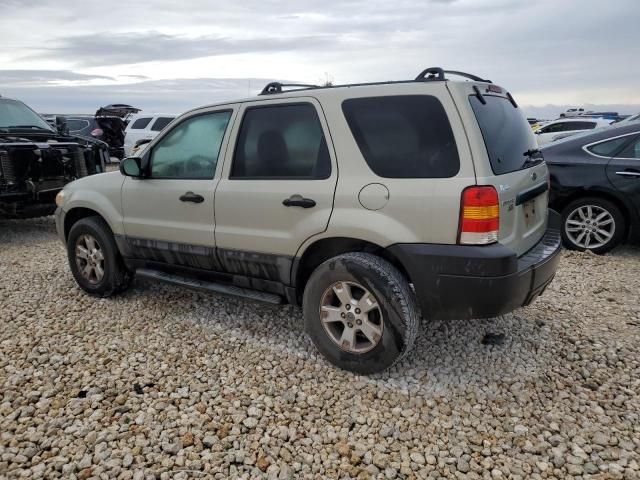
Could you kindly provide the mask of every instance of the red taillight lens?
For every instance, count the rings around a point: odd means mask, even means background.
[[[462,194],[459,230],[459,243],[470,245],[484,245],[494,243],[498,241],[499,221],[499,202],[497,192],[493,186],[476,186],[466,188]]]
[[[97,129],[92,130],[90,134],[92,135],[90,136],[98,137],[103,135],[103,130],[99,128],[95,128]]]

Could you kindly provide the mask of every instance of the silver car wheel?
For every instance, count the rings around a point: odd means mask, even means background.
[[[614,217],[608,210],[596,205],[582,205],[571,212],[568,216],[565,223],[565,231],[567,236],[573,244],[579,247],[587,249],[592,249],[601,247],[607,244],[614,236],[616,227]]]
[[[91,284],[97,284],[104,278],[104,257],[100,245],[92,235],[88,234],[81,234],[76,241],[75,254],[75,258],[78,269],[83,278]]]
[[[352,353],[361,354],[369,351],[376,347],[382,337],[384,326],[383,316],[377,299],[364,287],[357,282],[336,282],[325,290],[321,298],[320,313],[320,319],[325,331],[331,340],[343,350]]]

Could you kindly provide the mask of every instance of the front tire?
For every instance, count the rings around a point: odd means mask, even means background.
[[[403,357],[412,348],[417,335],[420,316],[415,296],[408,282],[394,266],[382,258],[367,253],[348,253],[330,259],[315,269],[306,286],[303,298],[303,305],[306,330],[316,346],[329,362],[340,368],[361,374],[370,374],[385,370]]]
[[[86,292],[103,297],[107,297],[127,289],[130,284],[132,276],[125,267],[119,253],[111,230],[104,220],[99,217],[88,217],[80,220],[73,225],[69,233],[67,241],[67,251],[70,268],[77,283]]]
[[[570,249],[581,251],[590,250],[597,254],[603,254],[609,251],[622,242],[626,229],[624,216],[618,207],[611,201],[596,197],[585,197],[573,201],[564,208],[562,214],[562,237],[564,245]]]

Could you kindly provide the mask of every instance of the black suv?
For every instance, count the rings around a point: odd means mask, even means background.
[[[55,209],[54,197],[65,185],[75,179],[104,171],[104,166],[109,157],[109,150],[105,143],[95,139],[72,136],[63,130],[58,131],[25,104],[17,100],[0,97],[0,218],[26,218],[52,214]]]

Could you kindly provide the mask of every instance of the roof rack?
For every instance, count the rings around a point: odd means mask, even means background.
[[[422,71],[415,79],[415,81],[447,81],[445,74],[453,75],[466,78],[477,82],[492,83],[491,80],[481,78],[475,75],[459,71],[445,70],[439,67],[431,67]]]
[[[312,89],[329,89],[339,87],[350,87],[370,85],[380,85],[432,81],[447,81],[445,74],[463,77],[477,82],[492,83],[491,80],[484,79],[468,73],[450,70],[445,70],[439,67],[431,67],[424,70],[413,80],[403,80],[397,81],[379,82],[352,84],[341,85],[321,86],[310,84],[289,83],[271,82],[266,85],[259,95],[266,95],[283,93],[287,87],[293,87],[293,91]]]
[[[287,83],[271,82],[265,86],[259,95],[264,95],[282,93],[284,87],[299,87],[294,90],[321,88],[317,85],[309,84]]]

